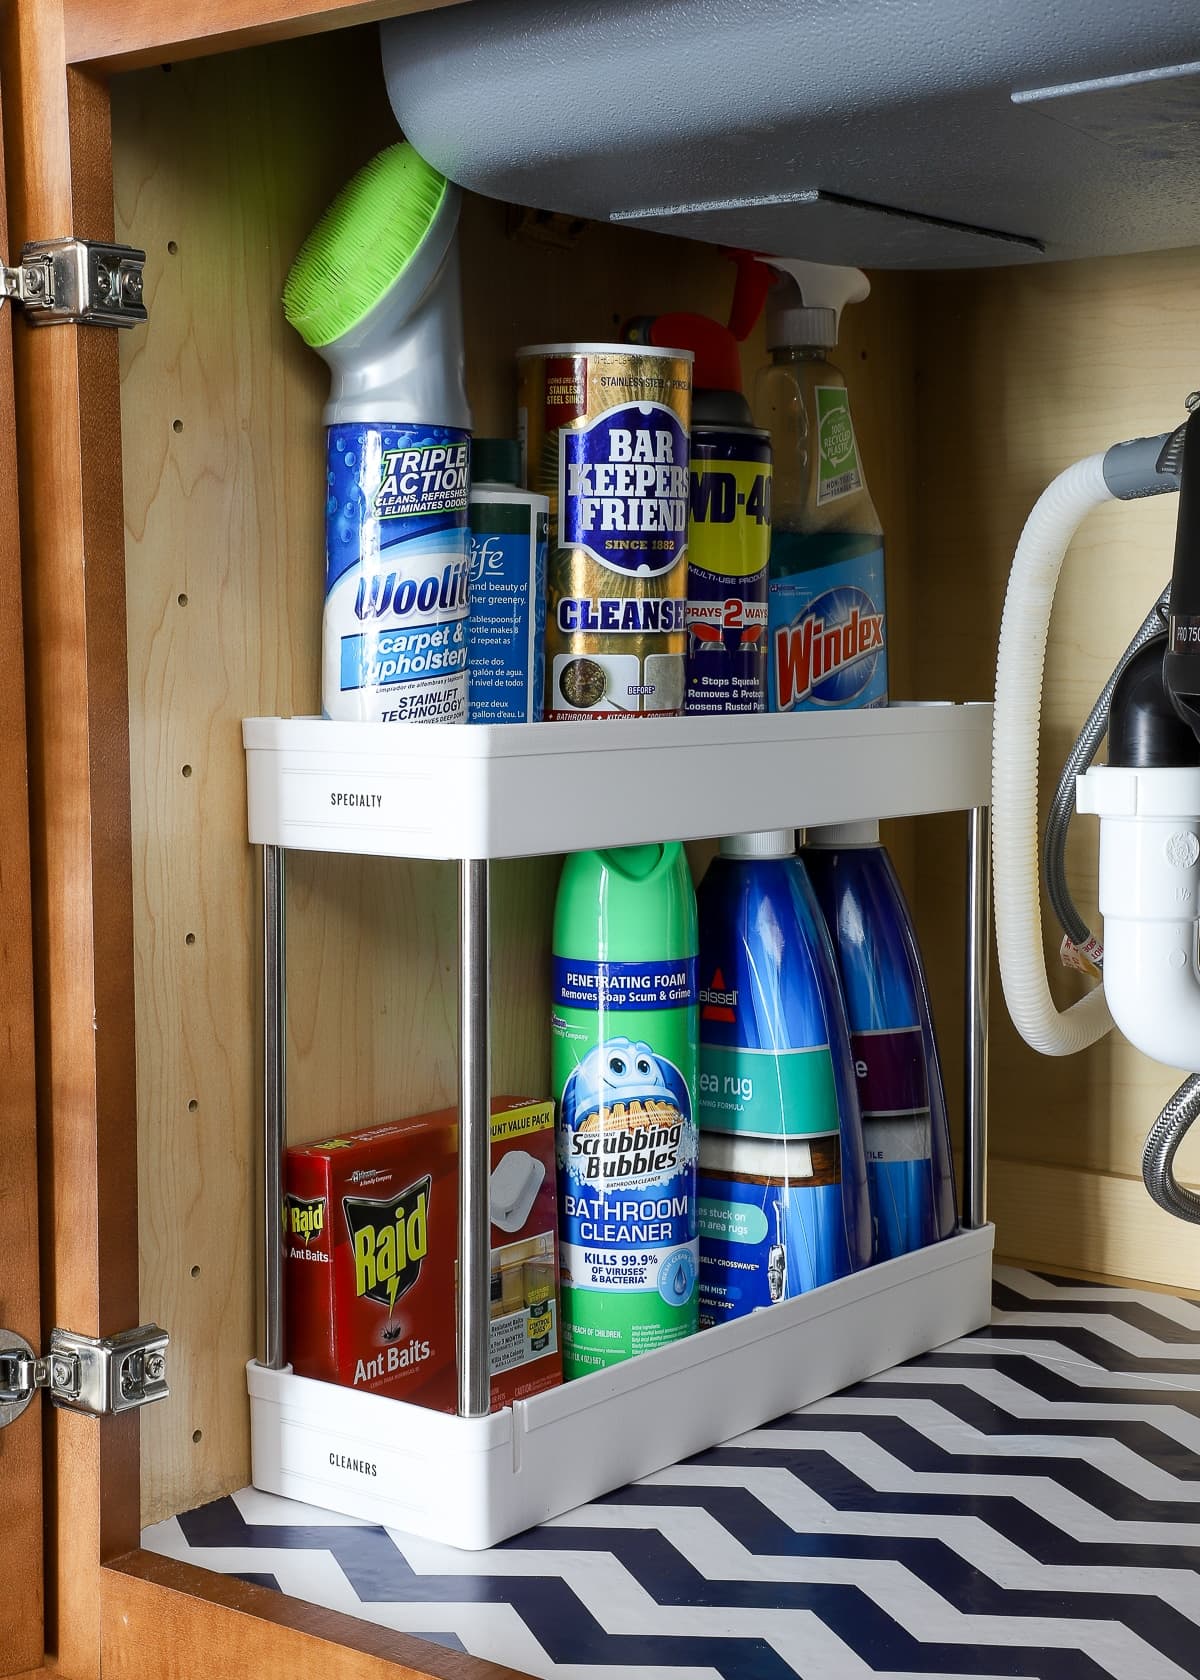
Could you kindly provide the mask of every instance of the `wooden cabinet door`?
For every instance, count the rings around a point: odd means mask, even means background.
[[[119,366],[114,329],[73,325],[35,326],[3,309],[0,320],[0,1323],[37,1343],[56,1325],[90,1336],[108,1336],[140,1323],[128,674]],[[329,1680],[523,1680],[510,1670],[140,1550],[139,1413],[97,1419],[50,1407],[41,1399],[0,1437],[0,1678],[46,1665],[62,1680],[286,1680],[317,1673]],[[109,94],[103,75],[69,63],[65,0],[0,0],[8,251],[29,240],[66,235],[106,241],[114,235]],[[41,1216],[41,1318],[39,1326],[37,1213]],[[135,6],[139,18],[166,16],[162,6]],[[14,481],[22,489],[19,556]],[[191,13],[232,13],[237,7],[201,5]],[[168,1378],[183,1398],[168,1354]]]
[[[0,1350],[12,1331],[40,1353],[39,1271],[28,814],[20,546],[12,353],[12,307],[0,308]],[[0,1525],[0,1676],[40,1667],[43,1658],[42,1401],[37,1398],[0,1431],[0,1485],[4,1490],[4,1517]],[[0,145],[0,252],[14,256],[5,231],[7,221]]]

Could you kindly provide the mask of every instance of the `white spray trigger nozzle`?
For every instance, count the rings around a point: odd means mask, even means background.
[[[771,349],[781,345],[812,344],[831,349],[838,341],[841,312],[846,305],[864,301],[870,293],[870,282],[861,269],[812,262],[780,256],[763,256],[759,260],[787,276],[794,282],[795,290],[777,284],[767,296],[767,342]]]

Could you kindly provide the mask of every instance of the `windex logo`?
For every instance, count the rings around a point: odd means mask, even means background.
[[[820,596],[795,622],[774,631],[772,650],[778,711],[788,711],[809,698],[829,704],[844,704],[866,687],[885,644],[884,616],[864,592],[855,588],[839,588]]]

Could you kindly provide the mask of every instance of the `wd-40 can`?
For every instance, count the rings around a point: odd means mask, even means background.
[[[688,713],[740,713],[765,711],[772,463],[769,433],[746,427],[695,424],[691,436],[690,493],[690,530],[687,596],[687,709]]]
[[[468,510],[470,436],[461,429],[433,425],[339,423],[328,428],[325,600],[323,622],[323,710],[328,718],[358,721],[463,723],[467,715],[467,625],[470,573]]]
[[[551,542],[547,573],[546,718],[605,718],[682,712],[685,687],[689,432],[692,354],[680,350],[601,344],[531,346],[518,352],[520,429],[528,489],[545,493],[551,502]]]

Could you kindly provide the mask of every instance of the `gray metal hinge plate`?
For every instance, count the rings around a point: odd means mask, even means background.
[[[147,312],[143,300],[143,272],[146,252],[126,246],[67,237],[25,244],[17,267],[0,266],[0,304],[6,297],[22,306],[26,319],[33,325],[69,323],[129,328],[147,321]]]
[[[20,1415],[38,1390],[45,1390],[55,1405],[98,1417],[131,1410],[167,1397],[166,1360],[169,1334],[152,1323],[106,1338],[91,1338],[58,1328],[52,1332],[49,1354],[39,1357],[20,1335],[0,1329],[0,1429]]]

